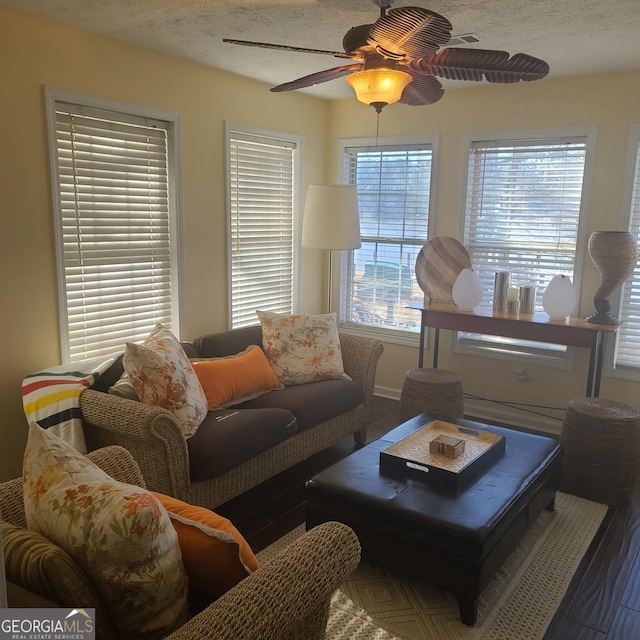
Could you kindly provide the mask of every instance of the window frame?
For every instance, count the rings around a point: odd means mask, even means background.
[[[337,171],[336,182],[346,185],[346,149],[356,147],[387,148],[402,147],[430,146],[431,151],[431,170],[429,190],[429,200],[427,226],[427,234],[423,241],[423,246],[431,237],[437,193],[437,182],[440,135],[431,135],[403,136],[392,136],[381,138],[344,138],[338,140],[337,149]],[[338,320],[341,332],[370,336],[388,343],[410,346],[415,346],[419,345],[421,315],[419,310],[414,311],[416,318],[416,330],[408,330],[361,324],[344,320],[347,290],[346,282],[348,262],[353,250],[348,250],[340,252],[338,268],[339,286],[339,315]]]
[[[225,121],[225,163],[226,174],[225,178],[226,200],[227,248],[228,289],[227,293],[228,311],[228,328],[234,328],[232,297],[233,293],[233,261],[231,179],[231,164],[230,160],[232,133],[278,140],[294,145],[293,163],[292,224],[292,256],[291,271],[292,275],[291,308],[293,313],[299,313],[301,301],[301,283],[302,279],[300,271],[301,265],[300,253],[302,185],[304,150],[304,137],[296,134],[252,127],[229,121]],[[255,324],[259,321],[256,315]],[[240,327],[249,325],[236,325]]]
[[[461,232],[465,243],[467,201],[472,147],[474,143],[494,141],[507,143],[511,141],[539,139],[542,143],[565,138],[585,137],[585,156],[581,195],[573,270],[571,277],[579,302],[582,283],[582,267],[586,254],[588,217],[590,193],[594,168],[596,137],[596,126],[582,126],[556,129],[545,129],[483,132],[465,134],[463,138],[463,151],[464,163],[461,181],[460,213],[459,220]],[[550,345],[546,349],[541,342],[539,347],[535,345],[522,348],[509,349],[505,346],[495,347],[494,340],[482,341],[465,341],[458,331],[452,336],[451,347],[453,353],[469,355],[569,370],[574,368],[576,348],[572,347],[560,348],[556,345]],[[490,292],[484,291],[484,299]]]
[[[627,153],[623,183],[620,220],[620,230],[631,230],[632,216],[632,207],[634,203],[634,190],[638,191],[636,198],[640,199],[640,123],[630,125],[628,137]],[[618,331],[614,341],[608,341],[605,351],[605,375],[620,379],[635,381],[640,380],[640,361],[637,366],[616,363],[616,359],[620,333]],[[609,298],[612,304],[612,312],[625,322],[624,293],[633,275]],[[640,241],[640,233],[636,237],[636,242]],[[636,273],[640,268],[640,261],[636,268]]]
[[[182,168],[181,145],[181,117],[179,113],[116,100],[108,99],[53,87],[44,86],[50,174],[54,223],[60,346],[61,362],[65,364],[71,363],[63,239],[62,218],[56,125],[56,103],[67,103],[80,107],[112,112],[126,122],[127,116],[161,121],[167,124],[167,160],[168,206],[171,297],[171,330],[179,337],[181,330],[182,311],[184,304],[184,282],[182,230],[182,205],[181,174]]]

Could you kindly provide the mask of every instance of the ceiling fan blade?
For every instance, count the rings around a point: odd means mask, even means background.
[[[451,36],[452,25],[446,18],[429,10],[417,7],[401,7],[390,11],[375,22],[371,28],[368,42],[378,50],[382,55],[396,60],[405,57],[412,58],[421,58],[435,54],[439,48],[450,40]]]
[[[293,90],[303,88],[322,83],[343,77],[357,71],[360,71],[363,67],[363,63],[353,63],[355,64],[341,66],[311,74],[289,82],[281,84],[270,89],[273,92],[280,92]]]
[[[444,90],[439,80],[433,76],[409,71],[413,79],[405,88],[399,102],[405,104],[412,106],[423,106],[433,104],[442,98],[444,94]]]
[[[223,39],[223,42],[228,43],[254,47],[264,48],[297,52],[329,55],[340,58],[352,59],[359,56],[349,53],[296,47],[285,45],[230,39]]]
[[[549,72],[549,65],[544,61],[529,55],[521,53],[515,54],[510,58],[508,52],[488,50],[456,48],[446,48],[434,55],[412,60],[407,65],[409,70],[413,70],[453,80],[474,81],[481,81],[483,78],[492,83],[515,83],[521,81],[532,81],[541,79],[547,76]]]

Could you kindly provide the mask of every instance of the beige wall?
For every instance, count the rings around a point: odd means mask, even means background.
[[[0,341],[3,364],[0,375],[0,480],[18,475],[27,431],[18,390],[25,374],[59,362],[56,280],[44,104],[45,85],[176,112],[181,115],[183,172],[182,178],[185,296],[181,336],[188,339],[203,332],[225,328],[227,314],[224,169],[224,121],[302,135],[305,139],[305,184],[335,180],[337,138],[373,137],[376,129],[375,111],[350,99],[329,103],[299,94],[270,94],[266,85],[160,55],[17,13],[0,10],[2,156],[0,160],[0,192],[2,196],[2,251],[0,256],[3,290]],[[478,86],[448,91],[440,104],[416,109],[395,104],[382,112],[379,135],[440,134],[440,149],[433,234],[460,237],[462,138],[465,133],[516,129],[596,125],[598,130],[595,172],[591,187],[588,231],[618,228],[629,124],[640,121],[640,72],[510,86]],[[462,373],[466,390],[484,396],[558,406],[584,393],[586,353],[578,354],[574,371],[529,367],[529,382],[515,382],[512,363],[484,358],[452,356],[444,339],[440,363]],[[388,344],[379,369],[378,388],[391,395],[398,392],[407,369],[416,366],[417,349]],[[303,311],[319,311],[325,299],[325,264],[321,252],[303,251]],[[635,405],[637,384],[605,377],[601,394]],[[587,314],[598,277],[588,258],[585,263],[580,302],[580,313]]]
[[[429,107],[388,106],[380,116],[380,137],[438,134],[440,151],[437,168],[435,215],[431,235],[450,235],[462,240],[463,170],[464,162],[463,138],[466,134],[517,130],[593,126],[597,127],[594,171],[589,191],[586,239],[593,230],[620,229],[621,201],[630,125],[640,122],[640,71],[506,86],[485,85],[447,91],[441,101]],[[516,381],[514,362],[482,357],[462,356],[451,353],[446,330],[441,336],[440,366],[462,373],[465,391],[484,397],[516,402],[562,407],[572,398],[584,395],[586,386],[587,351],[578,350],[573,371],[528,366],[528,381]],[[328,154],[327,176],[336,177],[336,141],[341,138],[374,137],[376,129],[375,111],[371,108],[352,100],[331,103],[329,133],[333,145]],[[377,387],[392,395],[400,388],[407,369],[417,366],[417,349],[388,344],[378,374]],[[637,395],[638,383],[605,376],[602,383],[601,396],[639,406]],[[593,311],[592,296],[598,282],[596,270],[585,250],[581,270],[580,313],[585,315]],[[513,413],[494,405],[476,404],[487,415],[510,418],[519,423],[557,430],[560,423],[517,412]],[[553,417],[561,412],[546,412]],[[424,362],[430,362],[430,352]]]
[[[2,214],[2,249],[0,259],[3,286],[0,343],[3,365],[0,369],[0,480],[19,475],[27,428],[19,396],[23,375],[60,362],[54,247],[44,100],[45,85],[175,112],[181,115],[183,173],[182,177],[185,299],[182,321],[182,337],[188,339],[205,332],[226,328],[227,317],[224,140],[224,120],[249,126],[301,135],[305,138],[304,177],[307,182],[324,183],[324,154],[327,102],[299,94],[270,94],[266,85],[160,55],[18,13],[0,10],[0,28],[2,152],[0,158],[0,186]],[[323,271],[320,252],[304,252],[303,307],[314,312],[322,302],[316,283]]]

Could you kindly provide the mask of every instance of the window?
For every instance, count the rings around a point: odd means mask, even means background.
[[[464,243],[468,250],[475,270],[479,273],[484,292],[483,304],[492,305],[494,278],[497,271],[510,271],[512,286],[531,284],[537,287],[537,308],[541,309],[541,298],[552,277],[557,274],[570,275],[575,285],[574,269],[580,229],[588,134],[584,133],[572,136],[541,135],[534,138],[493,140],[487,139],[470,140],[464,234]],[[466,333],[459,335],[459,345],[487,349],[504,353],[533,354],[562,360],[567,347]]]
[[[620,315],[623,322],[618,333],[615,355],[615,368],[619,371],[626,371],[636,377],[640,372],[640,266],[636,265],[633,275],[623,284],[620,308]],[[632,175],[630,191],[629,217],[628,230],[635,235],[636,240],[640,240],[640,125],[634,127],[632,131],[632,158],[630,164],[632,168]]]
[[[56,90],[47,90],[47,101],[51,149],[60,297],[62,359],[67,362],[121,351],[126,341],[141,341],[155,324],[161,322],[170,328],[178,323],[177,279],[177,221],[174,156],[178,115],[153,112],[131,106],[107,102]]]
[[[385,141],[379,144],[358,140],[342,140],[344,182],[357,185],[360,217],[362,247],[347,253],[342,277],[341,320],[343,325],[380,330],[399,336],[414,336],[419,330],[419,314],[406,307],[423,305],[424,295],[415,278],[415,261],[428,236],[434,145],[434,138],[418,141],[413,137],[410,143],[403,140]]]
[[[302,141],[299,137],[245,129],[227,125],[229,256],[231,277],[230,288],[230,326],[234,328],[256,324],[256,308],[280,313],[293,313],[297,302],[297,285],[296,220],[299,191],[299,160]]]

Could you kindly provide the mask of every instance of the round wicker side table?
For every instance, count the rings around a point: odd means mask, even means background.
[[[424,368],[416,368],[407,372],[401,392],[399,415],[400,421],[404,422],[421,413],[426,412],[440,415],[452,418],[463,417],[464,411],[463,391],[461,378],[459,374],[442,369]]]
[[[561,490],[593,501],[611,505],[627,501],[635,485],[640,467],[640,411],[620,402],[599,398],[586,397],[570,400],[561,431],[561,441],[564,446]]]

